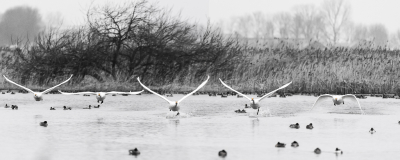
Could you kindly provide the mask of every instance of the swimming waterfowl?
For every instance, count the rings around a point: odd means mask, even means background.
[[[144,90],[136,92],[118,92],[114,91],[108,92],[82,92],[72,93],[68,93],[62,92],[59,90],[60,93],[64,95],[74,95],[85,94],[89,94],[96,95],[97,102],[102,104],[103,103],[105,98],[106,98],[106,95],[111,94],[123,94],[128,95],[139,94],[144,91]]]
[[[360,105],[360,104],[355,95],[351,94],[341,95],[335,95],[325,94],[320,96],[319,96],[313,106],[311,110],[317,105],[317,103],[322,101],[326,99],[332,99],[334,104],[334,106],[342,104],[344,104],[344,100],[350,100],[356,102],[357,102],[358,105],[361,111],[361,114],[365,114]]]
[[[305,127],[308,129],[313,129],[313,126],[311,122],[310,124]]]
[[[375,131],[372,127],[369,132],[372,134],[376,132],[376,129]]]
[[[4,75],[3,76],[7,81],[24,89],[29,92],[33,93],[34,95],[34,99],[37,101],[42,101],[43,99],[43,95],[49,92],[55,88],[67,82],[71,79],[73,75],[72,75],[65,81],[57,85],[45,90],[46,91],[40,92],[35,92],[30,89],[27,88],[14,82],[10,80]]]
[[[314,150],[314,153],[319,154],[321,153],[321,149],[317,148]]]
[[[245,103],[245,108],[252,108],[250,107],[246,104]]]
[[[136,148],[134,149],[129,150],[129,154],[131,155],[135,155],[136,156],[140,154],[140,151]]]
[[[95,108],[100,108],[100,105],[96,106],[92,106]]]
[[[285,145],[287,144],[278,142],[275,146],[276,147],[281,148],[285,147]]]
[[[237,93],[237,94],[241,95],[249,100],[250,100],[250,105],[252,108],[257,110],[257,115],[258,115],[260,107],[259,102],[265,98],[271,96],[277,91],[286,87],[290,85],[292,82],[286,84],[277,89],[270,92],[266,94],[260,98],[256,99],[252,98],[250,98],[242,93],[239,92],[235,90],[226,84],[220,79],[219,79],[222,84],[229,89]]]
[[[298,142],[294,141],[295,142],[292,142],[291,146],[294,147],[299,147],[299,146]]]
[[[237,93],[237,98],[243,98],[243,96],[238,94]]]
[[[298,129],[300,128],[300,126],[297,122],[296,124],[292,124],[288,127]]]
[[[91,105],[87,106],[89,107],[83,108],[84,109],[91,109]]]
[[[171,101],[169,100],[165,97],[153,91],[147,87],[143,84],[141,82],[139,76],[137,79],[140,85],[144,88],[150,92],[163,99],[169,103],[169,107],[170,111],[176,111],[178,112],[177,115],[179,115],[179,109],[180,109],[179,104],[185,99],[202,88],[208,81],[209,79],[209,75],[206,80],[202,83],[193,91],[183,97],[178,101]]]
[[[55,110],[55,108],[54,107],[50,107],[50,110]]]
[[[339,148],[336,148],[335,153],[338,154],[343,154],[343,150],[342,152]]]
[[[18,110],[18,106],[16,105],[11,105],[11,107],[14,111],[14,109],[17,110]]]
[[[5,108],[9,108],[10,106],[9,107],[6,103]],[[399,121],[399,123],[400,123],[400,122]]]
[[[45,122],[40,122],[40,126],[47,127],[48,125],[47,121],[43,121]]]
[[[64,106],[63,105],[63,109],[66,110],[72,110],[72,108],[70,107],[66,108],[68,107]]]
[[[237,113],[245,113],[247,112],[243,109],[241,110],[239,109],[234,111]]]
[[[222,150],[218,152],[218,155],[221,157],[226,157],[227,156],[227,152],[224,150]]]

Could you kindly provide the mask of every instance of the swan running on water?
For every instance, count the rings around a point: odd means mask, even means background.
[[[3,76],[7,81],[24,89],[25,90],[34,94],[34,99],[37,101],[42,101],[43,99],[43,95],[49,92],[55,88],[67,82],[71,79],[73,75],[72,75],[65,81],[55,86],[45,90],[46,91],[40,92],[35,92],[30,89],[16,83],[10,80],[4,75]]]
[[[252,98],[250,98],[242,93],[239,92],[235,90],[226,84],[220,79],[219,79],[224,86],[240,95],[241,95],[249,100],[250,100],[250,104],[251,108],[256,109],[257,109],[257,114],[258,116],[260,107],[259,102],[265,98],[270,96],[275,93],[275,92],[288,86],[293,82],[290,82],[282,86],[281,87],[266,94],[260,98],[256,99]]]
[[[145,90],[134,92],[118,92],[114,91],[108,92],[84,92],[70,93],[60,92],[62,91],[58,90],[61,94],[66,95],[74,95],[85,94],[89,94],[96,95],[96,98],[98,103],[101,102],[101,105],[106,97],[106,95],[111,94],[126,94],[135,95],[140,93],[144,91]]]
[[[202,83],[193,91],[183,97],[178,101],[171,101],[169,100],[165,97],[153,91],[147,87],[143,84],[141,82],[139,76],[137,79],[140,84],[144,88],[150,92],[160,97],[169,103],[168,108],[169,106],[170,111],[176,111],[178,112],[176,116],[180,115],[179,110],[180,109],[179,105],[183,100],[193,94],[200,89],[208,82],[209,78],[209,75],[208,78]]]
[[[325,94],[320,96],[319,96],[315,103],[314,104],[311,110],[320,102],[326,99],[332,99],[334,104],[334,106],[344,104],[344,100],[350,100],[357,103],[361,111],[361,114],[365,114],[360,105],[360,104],[355,95],[351,94],[341,95],[335,95]]]

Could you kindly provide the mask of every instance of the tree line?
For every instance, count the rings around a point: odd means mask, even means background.
[[[1,67],[3,72],[24,85],[35,85],[39,87],[61,81],[70,74],[74,74],[74,78],[66,87],[83,85],[82,90],[95,90],[99,88],[91,84],[96,83],[109,87],[102,89],[114,90],[123,85],[129,87],[121,89],[140,89],[135,80],[138,76],[147,84],[165,91],[172,91],[176,90],[187,91],[193,89],[207,75],[211,76],[210,83],[202,90],[220,92],[228,90],[219,83],[219,78],[241,91],[256,92],[268,92],[290,81],[294,82],[283,92],[309,92],[342,94],[347,93],[395,93],[400,92],[398,81],[400,68],[396,65],[400,62],[399,50],[390,50],[385,47],[376,47],[371,43],[366,42],[361,45],[350,47],[294,47],[286,44],[285,38],[274,40],[280,43],[274,46],[264,44],[256,47],[240,35],[225,35],[222,30],[209,24],[205,27],[182,20],[179,16],[169,14],[169,11],[150,4],[144,0],[117,5],[94,6],[87,11],[87,23],[82,26],[66,29],[51,27],[45,29],[27,41],[17,38],[13,40],[13,44],[20,44],[19,47],[3,47],[1,52]]]

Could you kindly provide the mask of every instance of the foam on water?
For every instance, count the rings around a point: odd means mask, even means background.
[[[313,111],[309,111],[317,97],[308,96],[296,96],[284,98],[270,98],[263,100],[260,104],[262,109],[269,108],[272,113],[272,117],[263,117],[251,118],[246,114],[240,114],[233,112],[239,108],[243,108],[247,100],[234,97],[225,98],[204,96],[191,96],[182,103],[180,113],[194,113],[190,118],[167,119],[165,114],[170,114],[165,101],[153,95],[129,96],[108,96],[99,109],[81,109],[96,101],[93,97],[54,95],[44,95],[44,101],[34,101],[31,94],[0,95],[0,106],[15,104],[19,106],[19,110],[0,108],[0,148],[1,152],[0,159],[133,159],[128,153],[129,149],[138,148],[142,153],[136,158],[143,159],[220,159],[217,154],[222,149],[227,151],[228,155],[225,159],[372,159],[400,159],[399,149],[400,129],[398,113],[400,113],[399,100],[370,97],[359,101],[367,115],[359,115],[358,106],[350,103],[334,107],[330,101],[315,107]],[[296,140],[301,145],[295,149],[288,144]],[[286,148],[275,148],[277,142],[287,143]],[[289,124],[300,123],[300,129],[290,129]],[[345,153],[337,156],[334,152],[336,148],[340,148]],[[41,121],[48,121],[48,127],[38,126]],[[310,130],[305,128],[308,123],[313,123],[314,129]],[[317,155],[313,152],[318,146],[323,152]],[[372,127],[377,131],[374,135],[368,132]],[[183,95],[174,95],[174,99],[180,99]],[[73,110],[61,110],[64,105]],[[54,106],[57,110],[48,110]]]

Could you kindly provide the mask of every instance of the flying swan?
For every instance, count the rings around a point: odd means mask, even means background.
[[[328,99],[332,99],[334,104],[334,106],[342,104],[344,104],[344,100],[350,100],[357,103],[361,111],[361,114],[365,114],[362,109],[359,102],[356,97],[356,96],[352,94],[340,95],[335,95],[326,94],[319,96],[315,103],[314,104],[311,110],[317,105],[317,103],[322,101],[323,100]]]
[[[193,91],[183,97],[178,101],[171,101],[166,98],[167,97],[162,96],[159,94],[153,91],[141,83],[139,76],[137,79],[140,84],[144,88],[150,92],[160,97],[169,103],[169,107],[170,111],[176,111],[178,112],[177,115],[179,115],[179,109],[180,109],[179,104],[186,98],[193,94],[200,89],[208,82],[209,78],[209,75],[208,78],[202,83]]]
[[[111,94],[124,94],[135,95],[140,93],[144,91],[145,90],[134,92],[118,92],[114,91],[108,92],[84,92],[70,93],[66,93],[59,90],[58,90],[61,94],[66,95],[74,95],[85,94],[89,94],[96,95],[96,97],[98,104],[100,101],[102,105],[104,101],[104,100],[106,97],[106,95]]]
[[[259,113],[259,109],[260,107],[259,102],[265,98],[270,96],[275,93],[275,92],[288,86],[293,82],[291,82],[286,84],[277,89],[270,92],[266,94],[260,98],[256,99],[252,98],[250,98],[242,93],[239,92],[235,90],[226,84],[220,79],[219,79],[224,86],[240,95],[241,95],[249,100],[250,100],[250,105],[253,109],[257,109],[257,116]]]
[[[67,82],[71,79],[73,75],[72,75],[65,81],[57,85],[46,90],[42,92],[34,92],[30,89],[16,83],[10,80],[4,75],[3,76],[7,81],[24,89],[25,90],[34,94],[34,99],[37,101],[42,101],[43,99],[43,95],[49,92],[55,88]]]

